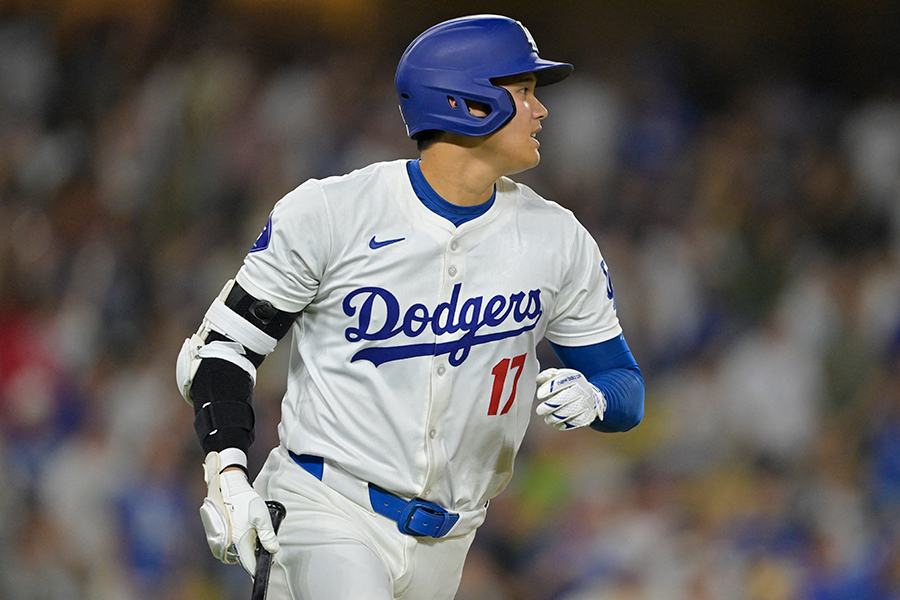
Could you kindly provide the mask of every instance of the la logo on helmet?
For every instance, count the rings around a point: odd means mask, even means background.
[[[516,21],[516,25],[517,24],[521,27],[525,34],[527,39],[535,53],[539,53],[538,48],[534,39],[530,32],[520,21]]]

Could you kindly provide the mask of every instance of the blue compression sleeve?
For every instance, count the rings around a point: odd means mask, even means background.
[[[567,347],[551,343],[551,347],[565,367],[577,370],[587,377],[590,382],[601,390],[607,401],[607,406],[603,420],[597,419],[590,426],[597,431],[606,432],[615,432],[626,431],[636,426],[643,419],[645,386],[641,372],[623,336],[619,335],[615,338],[593,345],[578,347]]]

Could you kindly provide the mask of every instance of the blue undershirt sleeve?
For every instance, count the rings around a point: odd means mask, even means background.
[[[620,432],[630,430],[643,419],[645,386],[642,374],[622,334],[610,340],[589,346],[573,347],[561,346],[551,342],[551,346],[559,359],[565,367],[577,370],[602,392],[607,402],[607,407],[602,420],[597,419],[589,427],[602,432]]]

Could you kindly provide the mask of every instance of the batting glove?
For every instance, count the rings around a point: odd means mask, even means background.
[[[212,452],[207,455],[204,465],[205,480],[208,486],[208,494],[200,509],[201,517],[209,546],[214,556],[223,562],[229,564],[239,563],[252,577],[255,572],[256,561],[255,550],[257,537],[267,551],[274,554],[280,548],[265,502],[252,487],[244,471],[235,469],[223,472],[219,453]]]
[[[542,371],[535,380],[538,386],[537,397],[540,402],[536,409],[537,414],[544,417],[546,423],[561,430],[583,427],[588,425],[598,418],[602,420],[606,407],[606,400],[601,391],[587,380],[582,373],[571,369],[558,369],[553,368]]]

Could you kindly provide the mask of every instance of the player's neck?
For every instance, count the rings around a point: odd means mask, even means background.
[[[493,194],[494,184],[499,176],[489,165],[464,149],[454,145],[439,142],[422,153],[420,163],[422,174],[437,194],[446,201],[459,206],[474,206],[488,201]]]

